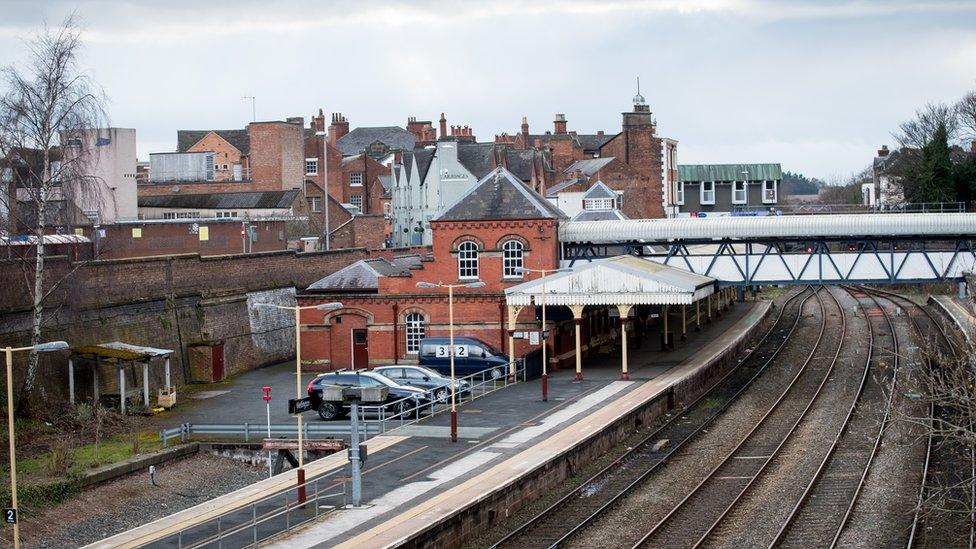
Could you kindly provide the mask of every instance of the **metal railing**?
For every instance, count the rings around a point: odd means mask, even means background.
[[[934,202],[932,203],[904,203],[872,206],[859,204],[790,204],[768,205],[732,205],[732,216],[779,215],[807,215],[830,214],[872,214],[929,213],[965,213],[965,202]]]
[[[360,430],[366,437],[387,432],[449,410],[450,402],[450,392],[441,401],[434,397],[441,389],[426,390],[424,400],[415,400],[409,397],[380,405],[360,406]],[[228,424],[207,424],[185,423],[172,428],[159,430],[159,439],[165,448],[171,440],[178,439],[182,442],[187,442],[191,436],[202,435],[238,437],[249,443],[251,439],[262,440],[267,437],[268,424],[256,423]],[[492,378],[490,369],[457,379],[462,387],[456,394],[457,404],[477,399],[512,384],[505,375],[497,378]],[[317,423],[304,422],[302,432],[304,438],[341,436],[348,435],[351,429],[349,422],[336,422]],[[271,437],[297,437],[297,424],[271,424]],[[526,362],[521,359],[516,362],[516,380],[526,381]]]

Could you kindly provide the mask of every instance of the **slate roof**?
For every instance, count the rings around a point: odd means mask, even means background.
[[[614,160],[614,157],[604,157],[600,158],[593,158],[578,160],[574,162],[565,169],[564,173],[569,174],[578,170],[585,176],[589,177],[593,175],[608,164]]]
[[[583,210],[577,213],[570,221],[594,221],[617,220],[624,220],[629,219],[628,217],[618,210],[614,209],[615,210]]]
[[[597,181],[587,190],[583,196],[584,199],[611,198],[616,198],[617,194],[605,184],[601,181]]]
[[[607,135],[589,134],[577,134],[577,138],[585,152],[598,152],[602,146],[614,138],[616,134]]]
[[[211,209],[277,209],[290,208],[297,198],[298,190],[280,191],[235,192],[223,193],[148,196],[138,197],[138,207]]]
[[[572,178],[560,182],[550,187],[546,191],[546,198],[556,198],[557,194],[565,189],[574,185],[582,181],[576,178]]]
[[[535,161],[535,151],[528,149],[524,150],[505,150],[508,169],[523,181],[531,181],[533,164]]]
[[[485,176],[467,192],[445,210],[436,220],[442,221],[514,219],[566,219],[565,214],[527,186],[508,170],[498,167]]]
[[[417,165],[421,182],[425,179],[434,158],[435,150],[433,149],[425,149],[414,152],[417,161]]]
[[[243,154],[249,154],[249,135],[247,129],[239,129],[235,130],[177,130],[177,152],[185,152],[212,131],[224,139]]]
[[[403,276],[411,276],[411,270],[421,267],[421,257],[416,254],[394,257],[391,261],[381,258],[358,261],[317,281],[308,287],[309,292],[340,292],[378,290],[378,281],[380,277]]]
[[[389,194],[392,186],[392,175],[379,175],[378,178],[384,190],[384,194]]]
[[[360,153],[377,140],[382,142],[392,150],[399,150],[408,151],[413,150],[416,140],[415,136],[407,130],[398,126],[388,127],[360,127],[356,128],[338,140],[337,147],[344,155],[355,155]]]
[[[458,162],[461,164],[479,180],[484,177],[495,168],[493,155],[494,147],[494,143],[475,143],[459,142],[457,150]]]

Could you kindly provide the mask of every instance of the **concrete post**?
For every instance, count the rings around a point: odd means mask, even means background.
[[[350,447],[351,474],[352,480],[352,501],[354,507],[359,507],[361,503],[361,467],[359,451],[359,425],[358,406],[357,401],[354,399],[350,401],[351,408],[350,412],[351,424]]]
[[[69,357],[68,361],[69,383],[69,398],[70,404],[75,405],[75,383],[74,372],[73,359]]]
[[[621,379],[626,381],[629,380],[629,372],[627,338],[626,328],[628,320],[628,315],[633,305],[617,305],[619,316],[621,339],[622,363],[622,368]]]
[[[167,389],[171,386],[171,373],[170,358],[168,355],[165,360],[165,381]]]
[[[575,364],[576,368],[575,381],[581,381],[583,379],[581,367],[581,327],[584,305],[570,305],[569,307],[573,313],[575,329]]]
[[[144,406],[148,407],[150,402],[149,395],[149,365],[148,361],[143,363],[143,394]]]
[[[121,414],[125,416],[126,410],[126,397],[125,384],[124,367],[118,367],[119,375],[119,382],[120,400],[120,404]]]

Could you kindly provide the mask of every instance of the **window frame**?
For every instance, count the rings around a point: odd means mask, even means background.
[[[778,199],[778,186],[776,180],[764,180],[762,186],[762,200],[763,204],[773,204],[777,203]],[[767,193],[768,189],[772,191],[772,198],[767,198]],[[770,188],[766,188],[768,184]]]
[[[406,354],[411,355],[418,355],[420,351],[421,343],[426,334],[426,318],[422,313],[414,311],[407,314],[404,318],[404,326],[405,348]]]
[[[684,205],[685,203],[684,198],[685,194],[684,183],[683,181],[678,181],[676,187],[675,203],[678,205]]]
[[[363,195],[350,195],[350,204],[357,208],[359,213],[363,213]],[[357,203],[358,200],[358,205]]]
[[[305,158],[305,175],[318,176],[318,158]],[[314,171],[309,171],[310,164],[314,164]]]
[[[480,273],[480,247],[474,240],[466,240],[458,244],[457,250],[458,276],[459,280],[478,280]]]
[[[525,246],[521,241],[514,239],[508,239],[502,245],[503,273],[503,279],[511,280],[524,278],[524,254]],[[517,251],[517,258],[515,255]]]
[[[316,213],[321,212],[321,201],[322,197],[313,196],[309,198],[309,205],[310,211]]]
[[[700,184],[700,205],[715,205],[715,186],[716,186],[714,181],[702,181]],[[706,198],[706,192],[710,193],[710,198]],[[706,191],[706,185],[711,187]]]
[[[748,183],[745,181],[732,181],[732,204],[747,204],[748,200]],[[737,193],[741,192],[741,198],[737,198]],[[738,188],[739,184],[741,184],[741,189]]]
[[[358,172],[349,172],[349,187],[362,187],[363,185],[364,176],[363,172],[356,171]],[[354,178],[354,176],[359,176]],[[354,180],[359,180],[357,182]]]

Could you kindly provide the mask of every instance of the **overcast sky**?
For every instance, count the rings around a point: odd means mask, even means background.
[[[619,132],[621,111],[629,110],[637,75],[662,135],[679,140],[679,163],[780,162],[784,168],[823,178],[845,176],[867,165],[879,145],[892,142],[891,131],[927,101],[953,102],[976,86],[976,1],[811,2],[730,0],[560,0],[448,2],[283,2],[231,0],[149,2],[1,0],[0,65],[23,60],[23,40],[38,30],[45,19],[56,24],[73,9],[84,19],[86,45],[81,63],[107,91],[111,125],[138,129],[139,157],[147,160],[149,152],[174,150],[177,129],[241,129],[251,118],[251,105],[240,97],[255,96],[258,120],[311,115],[319,109],[344,113],[352,125],[404,125],[408,116],[434,120],[444,111],[449,123],[471,125],[480,141],[490,141],[497,132],[517,132],[521,116],[527,116],[533,133],[551,129],[554,112],[566,113],[571,130]]]

